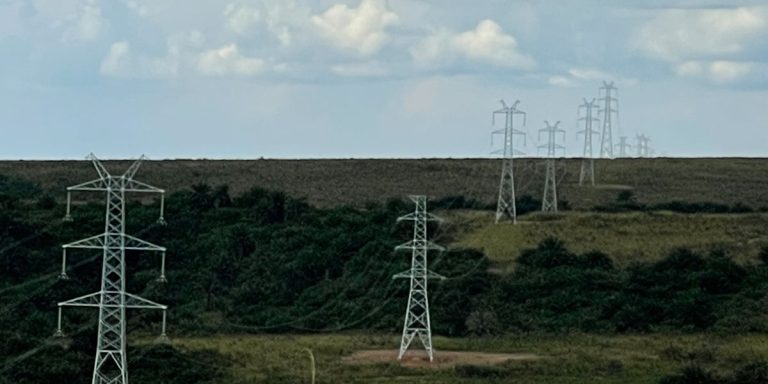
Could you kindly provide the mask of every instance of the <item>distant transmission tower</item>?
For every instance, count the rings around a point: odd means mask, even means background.
[[[517,222],[513,160],[513,156],[524,154],[514,147],[514,136],[518,135],[522,136],[525,143],[526,134],[524,131],[516,129],[514,125],[515,115],[522,115],[523,119],[523,127],[525,127],[526,117],[525,113],[517,108],[520,102],[519,100],[514,102],[512,106],[507,106],[505,102],[501,99],[502,109],[492,112],[494,124],[496,114],[503,114],[505,118],[505,124],[504,129],[498,130],[492,132],[492,137],[497,134],[503,134],[504,140],[504,147],[497,152],[503,154],[502,165],[502,169],[497,206],[495,222],[498,223],[504,216],[516,223]]]
[[[427,198],[423,196],[409,196],[416,206],[413,213],[400,217],[397,221],[409,220],[414,221],[414,235],[413,240],[396,247],[396,250],[408,249],[412,250],[412,262],[410,270],[394,275],[393,278],[410,278],[410,291],[398,359],[402,359],[414,338],[418,337],[425,349],[431,362],[433,359],[433,352],[427,284],[429,278],[445,279],[446,278],[428,270],[427,265],[428,250],[444,250],[444,248],[427,241],[427,227],[428,221],[439,221],[440,219],[431,214],[427,213]]]
[[[637,157],[649,157],[651,152],[649,145],[649,143],[651,140],[649,137],[642,134],[636,136],[636,140],[637,142],[636,146],[637,152]]]
[[[621,136],[618,144],[616,144],[616,148],[620,151],[619,152],[618,156],[622,158],[628,157],[629,155],[629,150],[631,150],[632,146],[632,145],[628,143],[628,138],[625,136]]]
[[[162,263],[160,281],[165,281],[165,248],[153,244],[129,235],[125,234],[125,192],[161,193],[161,210],[159,222],[164,222],[163,215],[164,191],[133,179],[143,160],[143,156],[131,165],[125,173],[118,177],[112,176],[97,158],[92,153],[88,158],[93,164],[100,178],[67,188],[67,208],[65,220],[72,221],[70,213],[71,191],[106,191],[106,217],[104,233],[63,245],[62,270],[60,277],[66,279],[66,251],[73,248],[103,250],[102,282],[100,291],[70,300],[58,303],[58,323],[56,335],[63,336],[61,325],[62,319],[62,307],[66,306],[99,308],[98,337],[92,384],[128,384],[128,371],[126,355],[126,326],[125,313],[126,309],[159,309],[163,311],[163,319],[161,337],[166,338],[166,306],[151,301],[125,291],[125,250],[156,251],[162,253]]]
[[[577,125],[584,128],[577,132],[577,136],[583,133],[584,137],[584,144],[583,157],[579,179],[579,185],[583,185],[585,179],[589,180],[592,186],[595,186],[595,182],[593,144],[593,134],[599,134],[600,132],[593,129],[593,123],[600,120],[592,115],[598,109],[595,98],[588,102],[585,98],[584,103],[578,107],[577,118]]]
[[[565,135],[565,131],[559,128],[559,120],[553,127],[547,120],[545,123],[546,127],[539,130],[539,141],[541,141],[541,133],[547,133],[547,143],[538,147],[541,148],[546,148],[547,152],[546,169],[546,176],[544,192],[542,203],[542,211],[556,213],[558,209],[557,186],[555,164],[556,153],[558,149],[565,150],[564,146],[556,144],[556,137],[557,133],[561,133],[564,141]]]
[[[613,158],[614,154],[613,150],[614,146],[613,141],[613,127],[618,125],[618,90],[612,83],[603,82],[603,86],[599,90],[600,97],[599,100],[601,104],[600,111],[602,125],[600,158]]]

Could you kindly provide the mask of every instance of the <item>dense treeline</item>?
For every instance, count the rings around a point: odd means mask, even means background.
[[[325,332],[355,329],[399,331],[408,284],[391,276],[409,268],[410,255],[393,252],[394,246],[410,239],[413,229],[395,218],[413,210],[412,204],[398,200],[368,204],[363,210],[346,207],[320,209],[280,192],[256,188],[232,198],[226,186],[212,187],[202,184],[170,196],[166,202],[167,227],[156,224],[158,201],[129,202],[128,232],[168,248],[168,284],[157,283],[159,255],[127,254],[128,290],[169,305],[170,333],[194,334],[224,332]],[[551,238],[519,255],[514,272],[502,275],[490,273],[490,263],[481,252],[469,249],[453,250],[430,258],[431,268],[449,278],[430,286],[434,332],[454,336],[498,334],[508,332],[625,332],[714,330],[765,331],[764,301],[768,294],[768,266],[740,266],[718,249],[704,256],[682,248],[657,262],[616,268],[609,256],[597,251],[575,255],[559,239]],[[99,253],[72,252],[69,258],[71,281],[56,281],[61,244],[103,232],[103,206],[93,202],[75,207],[73,224],[60,221],[65,209],[33,185],[0,177],[0,357],[0,376],[18,383],[46,382],[42,377],[72,377],[88,367],[95,342],[93,310],[65,310],[65,328],[72,338],[56,343],[49,338],[55,328],[55,302],[97,291],[101,267]],[[159,325],[159,313],[130,312],[129,329],[133,332],[155,332]],[[144,347],[140,355],[186,362],[216,358],[211,356],[186,356],[170,347]],[[186,370],[191,376],[141,382],[206,382],[216,379],[221,372],[204,369],[198,364]],[[441,208],[477,208],[477,202],[456,198],[435,202]],[[429,231],[437,242],[450,243],[437,226]],[[527,197],[521,207],[533,207],[539,203]],[[39,371],[28,368],[49,361]],[[760,259],[768,262],[768,251]]]

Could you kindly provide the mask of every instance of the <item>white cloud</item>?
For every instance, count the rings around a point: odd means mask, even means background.
[[[573,87],[577,84],[571,79],[565,76],[553,76],[548,79],[548,83],[551,85],[559,87]]]
[[[472,61],[488,63],[498,66],[519,69],[532,69],[535,65],[535,61],[529,56],[521,53],[516,40],[513,36],[508,34],[494,21],[487,19],[479,22],[475,29],[456,34],[443,30],[426,37],[410,50],[411,55],[418,64],[430,66],[444,62],[451,62],[458,56]]]
[[[331,68],[332,72],[340,76],[347,77],[383,77],[390,73],[386,67],[381,62],[367,62],[365,63],[349,63],[333,65]]]
[[[700,75],[703,71],[703,67],[701,63],[696,61],[685,61],[674,66],[675,73],[681,76],[696,76]]]
[[[320,31],[321,35],[338,47],[355,51],[363,55],[370,55],[379,51],[391,38],[385,29],[399,23],[399,16],[387,8],[383,0],[363,0],[357,8],[351,8],[344,4],[336,4],[321,14],[312,16],[311,19],[316,28]]]
[[[618,86],[633,86],[637,84],[638,80],[633,78],[625,77],[614,74],[595,68],[572,68],[567,71],[567,75],[561,75],[553,76],[548,79],[548,83],[554,86],[567,88],[571,87],[592,85],[596,87],[602,81],[615,81]]]
[[[246,5],[242,5],[231,3],[225,6],[224,15],[227,19],[227,27],[231,30],[239,34],[245,34],[251,29],[254,24],[258,23],[261,19],[261,12],[257,8]]]
[[[691,58],[712,57],[719,57],[736,54],[743,51],[745,45],[768,27],[768,12],[762,7],[741,7],[728,9],[677,9],[665,10],[640,28],[633,38],[633,45],[648,56],[673,62]]]
[[[135,0],[126,0],[125,3],[127,7],[134,11],[137,15],[142,16],[146,16],[149,12],[149,10],[147,6]]]
[[[71,23],[64,35],[65,40],[91,41],[100,38],[105,30],[108,24],[95,0],[88,0],[79,6],[75,14],[69,17]]]
[[[714,61],[709,66],[709,72],[712,80],[719,83],[726,83],[740,80],[740,79],[749,74],[752,68],[752,64],[747,62],[719,61]]]
[[[255,75],[261,73],[265,67],[265,63],[263,59],[245,57],[241,55],[235,43],[230,43],[220,48],[206,51],[200,54],[197,63],[197,69],[202,73],[208,75],[226,75],[230,74],[237,75]]]
[[[129,43],[125,41],[120,41],[112,44],[109,52],[106,57],[101,61],[100,72],[103,76],[130,78],[164,78],[175,77],[179,74],[180,60],[179,46],[169,43],[168,52],[165,57],[150,57],[134,54]]]
[[[753,71],[755,65],[751,62],[741,62],[733,61],[717,60],[712,62],[690,61],[679,64],[675,67],[675,72],[681,76],[695,78],[702,78],[718,84],[725,84],[737,82],[743,79]]]
[[[308,7],[294,0],[282,0],[276,1],[262,0],[250,4],[230,3],[225,7],[223,12],[226,19],[226,28],[244,37],[268,35],[276,39],[282,47],[292,46],[296,39],[297,32],[305,32],[309,27],[310,12]]]

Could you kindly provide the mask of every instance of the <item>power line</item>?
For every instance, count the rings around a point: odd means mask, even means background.
[[[406,220],[414,222],[414,235],[413,240],[396,247],[396,250],[408,249],[412,250],[412,259],[411,268],[407,271],[394,275],[393,278],[410,278],[410,289],[398,359],[402,359],[414,338],[418,337],[425,349],[431,362],[433,359],[433,353],[427,284],[429,278],[445,279],[445,277],[428,270],[427,263],[428,250],[444,251],[444,248],[432,243],[427,240],[427,225],[429,221],[439,221],[440,219],[431,214],[427,213],[427,196],[415,196],[408,196],[415,204],[415,212],[398,218],[398,222]]]
[[[505,119],[504,129],[497,130],[492,132],[492,143],[494,135],[499,134],[503,135],[504,140],[503,144],[503,148],[494,152],[503,154],[502,163],[502,168],[495,221],[497,223],[505,217],[511,220],[516,224],[517,218],[515,192],[515,185],[513,161],[514,156],[524,154],[523,152],[516,149],[514,145],[514,139],[515,135],[522,136],[525,144],[526,136],[525,131],[516,129],[514,124],[516,115],[522,115],[523,119],[523,127],[525,127],[526,119],[526,114],[517,108],[520,102],[519,100],[515,101],[511,106],[507,106],[504,100],[500,100],[502,108],[493,112],[492,116],[494,124],[496,114],[503,114]]]
[[[159,309],[163,311],[162,338],[166,338],[166,306],[129,293],[125,292],[125,250],[137,250],[161,252],[163,261],[159,281],[165,281],[164,268],[165,248],[126,234],[125,229],[125,192],[148,193],[161,193],[160,217],[158,221],[163,224],[164,190],[152,186],[133,179],[145,157],[143,156],[131,165],[125,173],[118,177],[112,176],[98,159],[91,153],[88,158],[92,163],[99,177],[97,179],[67,188],[67,208],[65,220],[71,221],[71,191],[106,191],[106,208],[104,233],[63,245],[61,279],[69,279],[66,270],[66,253],[68,249],[99,249],[103,251],[102,279],[100,291],[63,302],[58,303],[58,318],[56,336],[63,336],[61,325],[62,319],[62,308],[66,306],[99,308],[97,348],[92,379],[92,384],[128,384],[128,372],[126,352],[126,328],[125,313],[126,309]]]

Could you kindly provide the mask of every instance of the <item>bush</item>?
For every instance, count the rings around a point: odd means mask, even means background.
[[[687,366],[682,370],[681,374],[666,376],[659,380],[658,384],[722,384],[724,383],[711,373],[698,366]]]
[[[547,237],[539,243],[536,249],[524,250],[516,261],[520,266],[543,269],[552,268],[568,265],[569,266],[576,265],[578,261],[577,257],[566,248],[564,242],[557,238],[553,237]]]
[[[457,376],[467,378],[486,378],[486,379],[507,377],[508,373],[503,368],[491,366],[465,365],[457,365],[454,369]]]

